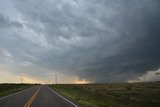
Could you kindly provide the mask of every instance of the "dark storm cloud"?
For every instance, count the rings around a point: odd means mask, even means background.
[[[0,15],[0,28],[10,27],[14,26],[15,27],[22,27],[22,25],[16,21],[9,20],[9,18],[4,17],[1,13]]]
[[[160,3],[155,1],[153,2],[147,2],[149,1],[141,2],[136,2],[132,1],[134,2],[121,2],[120,9],[117,8],[117,10],[123,10],[119,12],[119,17],[115,21],[120,21],[115,23],[118,25],[113,26],[118,29],[116,30],[119,34],[120,38],[115,41],[114,44],[108,46],[115,47],[113,46],[117,44],[120,50],[117,54],[112,56],[108,58],[109,57],[100,58],[101,56],[96,57],[97,59],[90,63],[85,64],[82,66],[83,70],[82,71],[86,72],[82,75],[81,70],[79,74],[83,77],[89,77],[93,79],[94,81],[95,77],[99,82],[107,81],[111,82],[115,81],[119,82],[122,81],[126,81],[126,79],[130,79],[134,78],[133,72],[137,73],[138,74],[142,74],[150,70],[155,70],[159,68],[160,64],[160,48],[159,50],[160,42],[159,44],[160,36],[160,19],[160,15],[158,11],[160,10],[159,5],[160,7]],[[101,40],[100,45],[103,44],[103,47],[100,47],[104,50],[101,50],[97,53],[103,53],[107,46],[107,43],[105,41]],[[113,18],[112,21],[114,21],[115,20]]]
[[[6,28],[6,31],[2,31],[1,34],[12,31],[15,39],[11,39],[11,44],[15,44],[13,47],[3,42],[1,48],[9,49],[17,61],[21,62],[26,61],[31,63],[34,65],[34,69],[40,67],[51,70],[55,70],[65,74],[74,74],[83,79],[98,82],[121,82],[134,79],[150,70],[157,70],[160,65],[160,29],[160,4],[159,0],[100,0],[102,1],[94,0],[62,0],[44,1],[40,0],[34,1],[21,0],[11,1],[11,3],[17,12],[16,14],[21,16],[19,20],[15,21],[11,21],[4,16],[0,14],[0,27],[15,25],[21,22],[23,26],[17,30]],[[8,41],[10,33],[7,33],[8,37],[0,37],[4,41]],[[33,72],[29,74],[37,74],[37,71]],[[12,15],[10,15],[9,19],[12,19]],[[15,41],[20,41],[21,45]],[[39,75],[43,76],[43,71]],[[16,50],[11,49],[14,47]]]

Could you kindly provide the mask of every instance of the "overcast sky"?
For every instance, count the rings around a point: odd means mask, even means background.
[[[54,75],[58,74],[59,82],[65,83],[92,82],[117,82],[152,81],[160,81],[160,75],[156,75],[160,70],[160,0],[0,0],[0,77],[1,75],[0,82],[19,82],[22,77],[24,82],[39,82],[44,83],[49,82],[54,82]]]

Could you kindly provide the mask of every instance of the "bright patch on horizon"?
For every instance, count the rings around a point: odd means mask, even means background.
[[[80,80],[76,79],[78,80],[73,81],[74,84],[86,84],[91,83],[91,82],[84,79]]]
[[[140,82],[147,82],[156,81],[160,81],[160,77],[159,72],[160,74],[160,69],[153,71],[149,71],[145,74],[143,74],[143,75],[138,77],[138,78],[134,80],[130,80],[128,81],[129,83]]]

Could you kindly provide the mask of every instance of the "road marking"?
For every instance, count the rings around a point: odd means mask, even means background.
[[[46,85],[47,88],[57,95],[71,104],[76,107],[79,107],[77,105],[67,99],[56,92],[47,86]]]
[[[41,86],[37,89],[37,90],[27,102],[24,106],[25,107],[30,107],[30,106],[36,97],[39,91]]]
[[[31,87],[27,89],[14,93],[4,97],[0,98],[0,100],[2,100],[10,97],[18,94],[28,90],[34,87],[36,86],[34,86],[32,87]]]

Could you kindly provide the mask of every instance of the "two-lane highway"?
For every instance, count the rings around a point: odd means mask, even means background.
[[[39,85],[41,86],[35,86],[26,90],[25,90],[21,92],[19,92],[10,96],[6,97],[0,99],[0,107],[78,107],[78,106],[61,96],[54,91],[48,87],[44,85]]]

